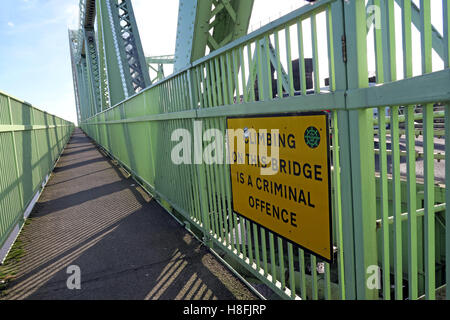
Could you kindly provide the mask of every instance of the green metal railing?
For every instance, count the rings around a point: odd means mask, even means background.
[[[25,218],[29,213],[30,207],[41,189],[68,140],[74,127],[74,124],[35,108],[27,103],[0,92],[0,246],[1,252],[0,263],[12,242],[23,224]]]
[[[226,46],[195,62],[189,67],[157,83],[124,101],[82,122],[83,130],[123,165],[153,194],[166,202],[188,222],[203,231],[205,243],[226,252],[255,277],[261,280],[283,298],[300,299],[417,299],[423,295],[434,300],[436,289],[446,283],[450,275],[449,266],[445,262],[450,253],[450,232],[444,223],[450,211],[442,212],[450,192],[434,184],[434,127],[433,106],[438,103],[445,105],[445,139],[450,135],[449,117],[446,102],[450,100],[449,38],[450,34],[448,0],[442,1],[444,29],[442,37],[445,58],[443,70],[432,70],[432,37],[430,0],[420,1],[421,17],[422,74],[413,78],[411,0],[399,2],[402,15],[402,42],[396,41],[394,1],[373,0],[381,9],[381,29],[373,28],[373,52],[369,52],[366,1],[321,0],[297,10]],[[193,122],[202,120],[203,131],[214,127],[225,133],[227,116],[262,115],[330,109],[331,138],[334,263],[328,264],[232,211],[229,175],[229,167],[225,165],[174,165],[171,160],[171,132],[184,127],[192,133],[199,128]],[[423,122],[423,179],[417,179],[416,145],[419,141],[413,119],[418,119],[414,106],[423,106],[420,112]],[[380,266],[382,270],[381,290],[367,286],[369,266]],[[313,60],[313,89],[307,88],[305,57]],[[404,77],[397,81],[396,50],[403,51]],[[377,86],[369,86],[369,59],[375,57]],[[291,62],[298,57],[298,80]],[[445,162],[445,180],[449,181],[449,160]],[[400,150],[400,136],[405,138],[406,152]],[[400,129],[400,109],[404,115],[404,128]],[[329,86],[320,86],[324,77],[329,77]],[[392,115],[388,122],[385,113],[388,106]],[[401,162],[404,158],[405,170],[401,171]],[[443,220],[443,224],[435,225],[437,219]],[[446,161],[449,148],[446,144],[445,157]],[[378,151],[373,145],[378,138]],[[388,140],[391,146],[388,157]]]

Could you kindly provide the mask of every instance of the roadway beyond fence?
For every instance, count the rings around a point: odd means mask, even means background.
[[[135,186],[133,180],[125,178],[121,171],[99,152],[89,138],[81,130],[76,129],[59,162],[46,188],[31,215],[32,220],[19,237],[25,254],[13,268],[18,271],[3,298],[10,299],[205,299],[256,299],[249,289],[227,269],[198,241],[172,218],[165,211],[156,201],[152,201]],[[75,273],[67,274],[69,265],[79,267],[81,272],[81,289],[69,290],[67,284],[76,285]]]

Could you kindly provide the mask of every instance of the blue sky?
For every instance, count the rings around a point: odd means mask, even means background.
[[[72,121],[76,119],[71,71],[70,58],[67,36],[67,26],[77,22],[77,1],[57,0],[2,0],[2,8],[0,12],[0,70],[0,90],[30,103],[39,108]]]
[[[28,102],[41,109],[76,123],[76,115],[74,98],[71,66],[67,32],[68,27],[76,27],[78,23],[78,0],[1,0],[0,21],[0,90]],[[178,6],[178,0],[157,1],[153,0],[132,0],[144,49],[146,55],[174,54]],[[258,28],[261,21],[263,25],[268,22],[269,17],[277,18],[282,14],[286,13],[294,8],[304,4],[304,0],[286,0],[276,3],[271,0],[256,0],[251,24],[253,29]],[[154,14],[156,10],[165,14]]]

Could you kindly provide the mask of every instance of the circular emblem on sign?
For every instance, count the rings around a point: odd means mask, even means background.
[[[314,149],[318,147],[320,143],[320,139],[321,139],[319,131],[318,132],[317,128],[310,126],[312,127],[307,128],[305,132],[304,139],[305,137],[305,142],[310,148]]]

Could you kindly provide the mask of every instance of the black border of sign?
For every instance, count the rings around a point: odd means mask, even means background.
[[[272,114],[256,115],[230,116],[226,118],[226,128],[228,131],[228,120],[231,119],[259,118],[278,117],[301,116],[311,116],[326,115],[326,126],[327,148],[328,184],[329,212],[329,224],[330,246],[330,255],[331,259],[328,259],[317,253],[297,243],[258,223],[238,212],[234,209],[233,192],[233,186],[231,174],[231,164],[227,164],[230,168],[230,173],[229,177],[230,181],[232,208],[233,212],[263,228],[284,239],[295,246],[299,247],[307,252],[316,256],[328,263],[333,264],[334,249],[333,251],[332,214],[331,182],[331,177],[330,132],[329,124],[330,114],[325,111],[315,111],[313,112],[293,112]]]

